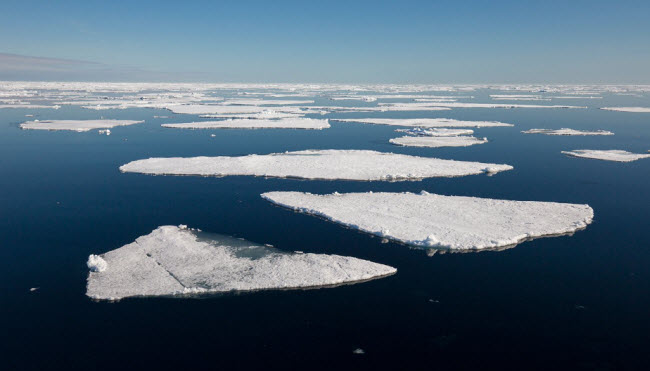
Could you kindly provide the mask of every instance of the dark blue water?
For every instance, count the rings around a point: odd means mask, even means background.
[[[575,149],[623,149],[640,153],[650,149],[650,115],[600,111],[593,107],[619,105],[650,106],[650,99],[609,95],[602,100],[561,100],[558,104],[590,105],[588,110],[496,109],[455,109],[451,111],[429,112],[331,114],[326,117],[442,117],[510,122],[516,127],[476,129],[476,135],[489,138],[490,143],[455,149],[404,148],[390,145],[387,139],[398,136],[393,127],[331,122],[333,128],[321,131],[283,130],[177,130],[160,128],[160,123],[190,121],[163,110],[141,109],[94,111],[73,107],[49,110],[0,109],[0,219],[1,349],[3,369],[177,368],[182,369],[340,368],[515,369],[643,369],[649,362],[650,326],[650,159],[621,163],[564,157],[559,151]],[[196,299],[142,298],[112,303],[91,301],[85,295],[87,255],[113,250],[162,225],[185,224],[205,231],[239,237],[288,250],[349,255],[397,267],[398,274],[370,282],[328,289],[258,292]],[[259,198],[260,193],[279,190],[305,191],[317,193],[367,191],[407,191],[510,199],[588,203],[595,211],[594,224],[572,236],[538,239],[504,251],[426,256],[426,252],[392,243],[306,215],[279,208]],[[238,155],[318,148],[369,149],[435,157],[512,164],[516,169],[495,175],[392,183],[287,180],[246,177],[211,178],[152,176],[120,173],[117,167],[132,160],[157,156]],[[39,119],[103,117],[146,120],[144,124],[112,129],[112,136],[89,133],[25,131],[18,128],[26,113],[35,113]],[[614,130],[615,137],[556,137],[520,134],[521,129],[561,127]],[[488,101],[484,92],[476,92],[477,101]],[[365,351],[364,356],[351,353],[357,347]]]

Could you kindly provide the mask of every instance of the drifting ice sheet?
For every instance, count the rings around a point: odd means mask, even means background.
[[[481,198],[437,195],[424,192],[420,194],[406,193],[357,193],[320,195],[298,192],[268,192],[260,196],[274,203],[300,212],[320,216],[337,223],[369,233],[418,247],[466,251],[486,249],[495,249],[516,244],[531,238],[571,233],[588,225],[593,220],[593,210],[587,205],[529,201],[515,201]]]
[[[614,135],[614,133],[609,131],[602,130],[594,131],[584,131],[566,128],[560,129],[533,129],[522,131],[522,133],[531,134],[540,134],[562,136],[582,136],[605,135]]]
[[[471,129],[456,129],[440,128],[426,129],[415,127],[417,128],[403,129],[396,129],[395,132],[401,132],[405,133],[409,135],[418,136],[445,137],[453,136],[466,135],[470,135],[475,132]]]
[[[99,120],[54,120],[28,121],[19,125],[23,129],[46,130],[68,130],[80,132],[86,132],[95,129],[106,129],[118,126],[124,126],[136,124],[144,122],[145,121],[123,120],[106,120],[103,119]]]
[[[415,180],[432,177],[451,177],[485,173],[494,173],[512,169],[511,165],[446,160],[364,150],[308,150],[264,155],[252,155],[235,157],[153,158],[134,161],[120,167],[121,172],[129,172],[160,175],[184,175],[217,176],[242,175],[273,177],[334,180],[382,181]]]
[[[322,129],[330,127],[328,120],[324,119],[294,118],[288,119],[268,120],[258,119],[237,119],[221,121],[211,121],[184,123],[168,124],[162,124],[163,127],[171,128],[192,129],[256,129],[267,128],[290,129]]]
[[[365,119],[332,119],[333,121],[348,122],[353,122],[370,124],[387,125],[411,127],[424,127],[428,128],[437,127],[478,127],[510,127],[514,125],[505,123],[493,121],[469,121],[441,118],[408,119],[396,119],[374,118],[367,118]]]
[[[389,142],[396,145],[414,147],[429,147],[433,148],[440,147],[464,147],[488,142],[486,138],[478,138],[471,136],[447,136],[443,137],[425,136],[404,136],[401,137],[390,139]]]
[[[574,150],[570,151],[562,151],[562,153],[568,155],[568,156],[586,158],[620,162],[630,162],[645,158],[650,158],[650,154],[638,154],[629,152],[622,150]]]
[[[232,237],[213,235],[210,239],[202,238],[184,226],[162,226],[145,236],[140,237],[134,242],[100,256],[91,255],[88,262],[89,270],[86,295],[95,299],[114,300],[135,296],[164,296],[258,290],[318,287],[363,281],[394,274],[396,269],[388,266],[350,257],[335,255],[288,253]],[[101,267],[97,268],[98,261]]]
[[[642,113],[650,113],[650,107],[602,107],[601,110],[616,111],[621,112]]]

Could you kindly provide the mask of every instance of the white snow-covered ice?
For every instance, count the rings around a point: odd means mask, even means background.
[[[401,132],[405,133],[409,135],[418,136],[446,137],[451,136],[467,135],[471,135],[475,132],[471,129],[458,129],[440,128],[436,128],[426,129],[418,127],[406,129],[396,129],[395,132]]]
[[[486,138],[478,138],[471,136],[445,136],[441,137],[431,136],[402,136],[404,137],[393,138],[389,140],[389,142],[396,145],[414,147],[429,147],[433,148],[442,147],[464,147],[473,145],[486,143],[488,142]]]
[[[127,172],[160,175],[230,176],[235,175],[332,180],[383,181],[416,180],[432,177],[452,177],[486,173],[491,174],[512,169],[511,165],[439,159],[363,150],[307,150],[301,151],[261,155],[179,158],[152,158],[134,161],[120,167],[121,172]]]
[[[319,195],[299,192],[269,192],[260,195],[265,199],[278,205],[300,212],[319,216],[348,227],[417,247],[466,251],[503,248],[533,238],[571,233],[587,226],[593,220],[593,210],[589,205],[531,201],[515,201],[472,197],[448,196],[426,193],[356,193]]]
[[[43,130],[50,130],[54,131],[61,130],[67,130],[79,132],[86,132],[95,129],[107,129],[119,126],[124,126],[136,124],[144,122],[145,121],[127,120],[115,120],[99,119],[97,120],[37,120],[25,122],[19,125],[22,129]]]
[[[361,118],[357,119],[331,119],[334,121],[364,123],[369,124],[386,125],[410,127],[441,128],[476,127],[476,128],[485,127],[510,127],[514,125],[495,121],[471,121],[442,118],[403,119],[373,118]]]
[[[646,158],[650,158],[650,154],[642,154],[632,153],[627,151],[621,150],[590,150],[582,150],[562,151],[563,154],[574,157],[594,159],[610,161],[621,162],[630,162]]]
[[[567,128],[563,128],[561,129],[531,129],[521,132],[527,134],[540,134],[560,136],[583,136],[606,135],[614,135],[614,133],[609,131],[602,130],[592,131],[584,131]]]
[[[602,107],[601,110],[616,111],[620,112],[639,113],[650,113],[650,107]]]
[[[384,277],[396,273],[396,268],[347,256],[304,253],[290,253],[228,236],[215,235],[203,236],[185,226],[161,226],[149,234],[138,238],[132,243],[100,255],[91,255],[88,262],[89,270],[86,295],[94,299],[113,300],[136,296],[168,296],[276,289],[312,288],[358,282]],[[96,268],[98,261],[103,262],[100,269]]]
[[[271,120],[269,119],[237,119],[217,121],[210,121],[183,123],[162,124],[161,126],[169,128],[192,129],[257,129],[266,128],[289,129],[323,129],[331,127],[327,119],[293,118],[286,118],[284,119]]]

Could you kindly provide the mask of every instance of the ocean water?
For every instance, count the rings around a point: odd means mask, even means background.
[[[375,117],[442,117],[473,120],[495,120],[516,124],[511,128],[477,128],[474,135],[489,138],[489,143],[462,148],[407,148],[388,144],[396,127],[333,122],[327,130],[181,130],[160,128],[160,123],[189,121],[199,118],[156,109],[92,110],[68,106],[55,110],[0,109],[0,314],[2,369],[182,368],[189,369],[330,368],[525,369],[569,368],[578,369],[642,369],[649,365],[650,323],[650,159],[621,163],[567,157],[559,151],[577,149],[621,149],[641,153],[650,150],[650,114],[598,111],[597,106],[650,106],[650,98],[604,94],[604,99],[557,100],[553,104],[586,105],[589,109],[454,109],[450,111],[363,113],[331,113],[326,118]],[[208,232],[239,237],[285,250],[348,255],[394,266],[399,270],[394,276],[358,284],[311,290],[270,291],[191,298],[132,298],[117,302],[95,302],[85,297],[87,255],[116,249],[162,225],[184,224]],[[317,218],[277,207],[260,198],[260,193],[281,190],[314,192],[410,191],[507,199],[587,203],[595,210],[594,224],[572,236],[537,239],[503,251],[427,256],[426,252],[373,237]],[[368,149],[432,157],[511,164],[515,169],[492,176],[483,175],[404,182],[311,181],[287,179],[152,176],[120,173],[117,167],[132,160],[160,156],[202,156],[260,154],[306,149]],[[112,134],[20,130],[28,112],[38,119],[106,118],[146,120],[144,124],[111,129]],[[615,136],[563,137],[521,134],[522,129],[561,128],[613,130]],[[489,102],[488,91],[471,92],[477,102]],[[360,105],[364,102],[337,102],[333,105]],[[333,104],[322,97],[315,104]],[[359,347],[365,354],[352,354]]]

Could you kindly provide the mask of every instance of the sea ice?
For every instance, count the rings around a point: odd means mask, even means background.
[[[614,133],[609,131],[602,130],[592,131],[584,131],[566,128],[560,129],[533,129],[522,131],[522,133],[531,134],[540,134],[562,136],[582,136],[605,135],[614,135]]]
[[[134,242],[101,255],[91,255],[88,262],[89,270],[86,295],[94,299],[113,300],[136,296],[165,296],[277,289],[311,288],[359,282],[395,274],[396,268],[347,256],[305,253],[301,254],[283,252],[276,249],[228,236],[204,235],[185,226],[161,226],[149,234],[138,238]],[[96,261],[104,262],[101,269],[96,268]]]
[[[353,122],[370,124],[387,125],[410,127],[424,127],[428,128],[437,127],[478,127],[509,127],[514,125],[505,123],[493,121],[470,121],[441,118],[406,119],[371,118],[362,118],[358,119],[332,119],[333,121],[348,122]]]
[[[290,129],[322,129],[330,127],[327,119],[293,118],[272,120],[258,119],[238,119],[218,121],[209,121],[184,123],[162,124],[163,127],[171,128],[192,129],[254,129],[267,128]]]
[[[602,107],[601,110],[616,111],[621,112],[642,113],[650,113],[650,107]]]
[[[408,193],[355,193],[320,195],[298,192],[270,192],[260,195],[265,199],[278,205],[300,212],[319,216],[348,227],[417,247],[467,251],[500,248],[513,245],[532,238],[571,233],[587,226],[593,220],[593,210],[588,205],[531,201],[518,201],[430,194],[424,191],[420,194]]]
[[[478,138],[471,136],[446,136],[442,137],[428,136],[404,136],[402,137],[390,139],[389,142],[396,145],[414,147],[429,147],[433,148],[440,147],[464,147],[488,142],[486,138]]]
[[[511,165],[448,160],[379,152],[367,150],[306,150],[300,151],[261,155],[179,158],[152,158],[134,161],[119,167],[122,172],[140,173],[158,175],[180,175],[223,176],[240,175],[272,177],[334,180],[383,181],[416,180],[432,177],[451,177],[487,173],[491,174],[513,169]]]
[[[645,158],[650,158],[650,154],[638,154],[629,152],[622,150],[574,150],[570,151],[562,151],[562,153],[568,155],[568,156],[586,158],[620,162],[630,162]]]
[[[460,129],[438,128],[427,129],[416,127],[415,128],[403,129],[396,129],[395,132],[402,132],[409,135],[422,136],[443,137],[465,135],[471,135],[475,132],[471,129]]]
[[[583,106],[553,105],[540,105],[518,104],[507,104],[485,103],[447,102],[432,102],[428,103],[401,103],[397,104],[393,103],[379,103],[379,106],[383,108],[389,108],[393,106],[398,106],[402,109],[409,107],[413,110],[423,110],[427,108],[443,107],[450,108],[507,108],[505,109],[521,108],[588,108]]]
[[[46,130],[68,130],[80,132],[86,132],[95,129],[106,129],[118,126],[124,126],[136,124],[144,122],[145,121],[125,120],[112,120],[101,119],[97,120],[37,120],[25,122],[19,125],[23,129]]]

